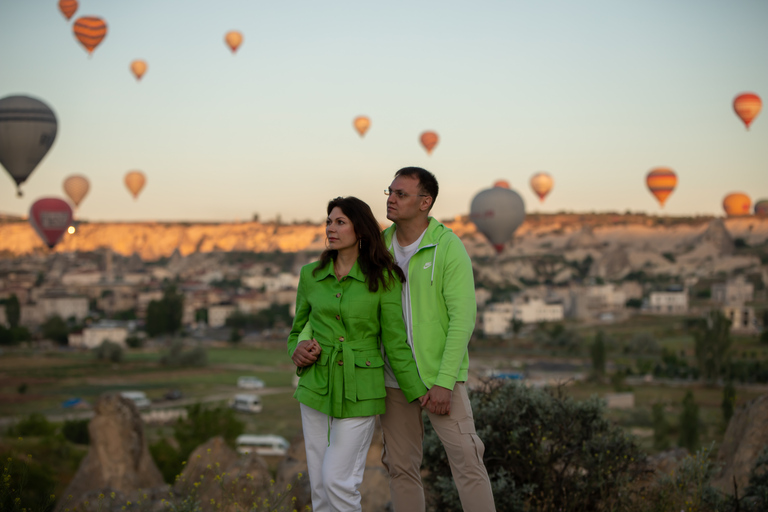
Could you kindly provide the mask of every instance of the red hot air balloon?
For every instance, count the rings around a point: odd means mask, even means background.
[[[426,150],[429,155],[432,151],[437,144],[439,140],[439,136],[435,132],[431,131],[424,131],[420,137],[420,141],[423,146]]]
[[[660,204],[662,208],[669,195],[674,191],[677,183],[677,178],[675,172],[669,168],[661,167],[650,170],[646,177],[646,182],[647,186],[651,192],[656,198]]]
[[[734,111],[743,122],[748,130],[751,123],[754,120],[761,110],[762,104],[760,97],[756,94],[752,93],[742,93],[735,97],[733,104]]]
[[[107,33],[107,26],[105,21],[99,17],[91,16],[84,16],[77,19],[73,26],[73,30],[76,37],[90,55],[94,50],[103,40]]]
[[[234,54],[242,43],[243,41],[243,35],[238,31],[229,31],[225,36],[225,42],[230,48],[233,53]]]
[[[58,4],[59,9],[68,21],[73,16],[76,11],[78,7],[78,0],[60,0]]]
[[[492,185],[495,187],[509,189],[511,188],[509,182],[505,180],[498,180]]]
[[[63,199],[52,197],[38,199],[32,205],[29,212],[29,222],[48,247],[52,249],[60,240],[71,224],[72,220],[72,210],[68,203]]]
[[[747,194],[737,192],[728,194],[723,200],[723,208],[728,216],[742,216],[750,214],[751,204],[751,200]]]

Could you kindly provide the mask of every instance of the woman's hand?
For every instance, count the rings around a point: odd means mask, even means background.
[[[315,363],[321,353],[322,349],[318,342],[314,339],[309,340],[305,340],[299,343],[292,356],[292,360],[297,367],[305,367]]]

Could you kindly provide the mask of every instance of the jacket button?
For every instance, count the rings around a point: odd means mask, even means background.
[[[371,364],[371,362],[370,361],[366,361],[366,366],[370,366]]]
[[[340,320],[340,315],[336,315],[336,319],[339,320]]]
[[[337,293],[336,296],[336,298],[340,298],[341,297],[341,293]]]
[[[342,336],[343,337],[339,337],[339,341],[341,342],[345,341],[344,337]]]
[[[344,362],[343,361],[339,361],[338,364],[339,366],[343,366]]]

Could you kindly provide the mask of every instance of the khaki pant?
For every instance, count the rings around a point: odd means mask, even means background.
[[[386,413],[380,416],[383,434],[384,447],[382,461],[390,476],[390,488],[394,512],[425,511],[425,501],[420,471],[422,459],[423,424],[421,408],[418,401],[409,403],[400,389],[387,387]],[[455,484],[458,490],[463,510],[470,512],[485,512],[496,511],[489,478],[483,462],[484,445],[476,434],[474,422],[465,384],[456,382],[452,395],[450,415],[438,415],[427,412],[431,423],[446,450]]]

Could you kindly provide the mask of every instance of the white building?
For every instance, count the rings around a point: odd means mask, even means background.
[[[208,325],[213,328],[218,328],[226,325],[226,320],[236,311],[236,307],[231,304],[218,304],[209,306],[208,311]]]
[[[103,273],[97,270],[77,270],[63,274],[61,280],[62,284],[66,286],[92,286],[98,284],[103,279]]]
[[[513,318],[526,323],[532,323],[562,321],[564,317],[563,305],[559,303],[548,303],[539,299],[526,299],[514,302],[496,303],[489,304],[487,309],[482,313],[483,330],[486,335],[502,335],[511,331],[511,325]]]
[[[724,306],[722,309],[723,314],[731,321],[731,330],[735,332],[747,334],[747,333],[752,334],[757,332],[757,323],[754,308],[741,305],[734,305],[730,306]]]
[[[124,347],[126,346],[126,339],[128,336],[128,330],[125,325],[117,322],[103,321],[85,328],[81,335],[70,335],[69,340],[69,345],[75,347],[81,347],[89,349],[100,346],[105,341],[109,341]]]
[[[741,305],[753,300],[754,294],[754,285],[746,281],[742,275],[735,278],[724,283],[713,284],[711,287],[711,300],[716,303],[730,305]]]
[[[688,312],[688,293],[684,290],[682,291],[659,291],[651,292],[649,299],[649,306],[650,312],[660,314],[684,314]]]
[[[87,317],[89,313],[89,305],[87,297],[77,296],[43,296],[38,299],[37,304],[39,317],[43,320],[56,315],[66,320],[73,316],[78,322]]]
[[[269,293],[287,289],[297,289],[299,278],[300,277],[291,273],[283,272],[277,275],[259,276],[254,275],[243,277],[241,281],[246,286],[252,289],[260,290]]]

